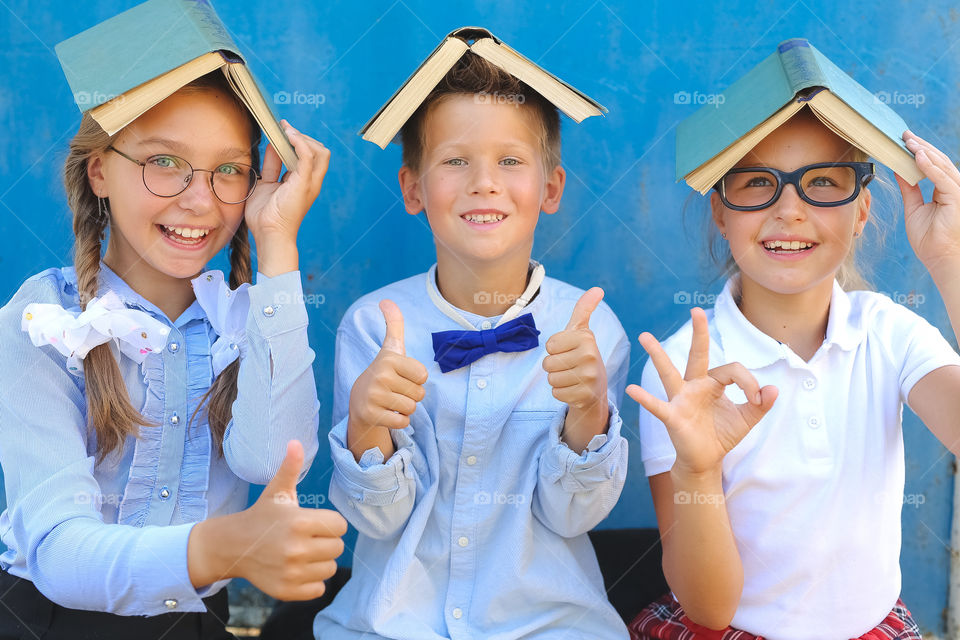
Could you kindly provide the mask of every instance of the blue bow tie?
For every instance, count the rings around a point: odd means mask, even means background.
[[[536,328],[532,314],[527,313],[492,329],[476,331],[451,330],[432,333],[436,361],[444,373],[469,365],[485,355],[496,352],[519,352],[528,350],[538,346],[538,336],[540,332]]]

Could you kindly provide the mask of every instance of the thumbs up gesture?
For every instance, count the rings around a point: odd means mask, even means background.
[[[571,449],[578,452],[582,451],[593,436],[605,432],[609,415],[607,400],[607,379],[605,366],[589,324],[590,317],[603,298],[604,291],[595,286],[583,294],[576,304],[566,328],[549,339],[546,344],[548,356],[544,358],[542,366],[548,374],[548,381],[552,388],[554,397],[567,404],[569,408],[562,437]]]
[[[427,379],[427,371],[423,364],[405,355],[403,315],[397,305],[389,300],[384,300],[379,304],[386,324],[386,332],[381,349],[371,364],[356,380],[351,390],[347,434],[348,446],[358,462],[364,451],[375,446],[379,447],[385,459],[394,453],[394,447],[388,430],[405,428],[410,422],[410,417],[425,394],[424,385]]]
[[[282,600],[306,600],[320,597],[325,589],[324,580],[335,574],[337,557],[342,553],[344,546],[341,537],[346,533],[347,523],[337,511],[299,507],[296,486],[304,459],[302,444],[292,440],[288,445],[286,456],[275,476],[266,487],[254,505],[241,512],[207,519],[194,525],[188,541],[188,567],[192,584],[198,588],[226,578],[243,577],[269,595]]]

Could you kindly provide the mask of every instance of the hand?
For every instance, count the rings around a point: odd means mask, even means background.
[[[285,174],[282,184],[279,180],[282,167],[281,160],[272,145],[268,145],[264,157],[261,181],[245,204],[245,220],[253,235],[256,246],[259,271],[269,276],[297,269],[298,256],[296,246],[297,233],[306,214],[319,194],[329,165],[330,151],[322,144],[296,130],[284,120],[281,125],[298,156],[297,170]]]
[[[930,202],[924,202],[920,187],[910,185],[897,176],[904,203],[904,214],[908,239],[917,256],[929,270],[945,259],[960,259],[960,172],[945,154],[926,141],[908,131],[903,136],[908,148],[915,154],[917,167],[934,183],[935,188]]]
[[[696,307],[691,310],[693,334],[686,371],[682,377],[656,339],[649,333],[640,334],[639,341],[649,355],[660,377],[668,398],[666,403],[635,384],[627,386],[626,393],[665,424],[677,454],[674,468],[694,474],[706,473],[719,467],[724,456],[737,445],[772,407],[779,391],[773,385],[760,388],[754,376],[739,362],[730,363],[708,370],[709,350],[709,332],[705,311]],[[743,390],[749,402],[736,405],[725,396],[725,387],[734,383]]]
[[[386,332],[381,349],[371,364],[356,380],[351,391],[349,406],[348,439],[352,433],[359,435],[372,428],[383,427],[390,429],[401,429],[409,425],[411,415],[415,412],[417,404],[425,397],[424,385],[427,379],[427,370],[420,362],[405,355],[403,315],[396,304],[384,299],[379,305],[386,324]]]
[[[302,445],[297,441],[290,441],[283,463],[254,505],[241,512],[203,521],[194,526],[188,544],[188,561],[192,584],[202,586],[229,577],[243,577],[272,597],[284,600],[307,600],[320,597],[325,589],[324,580],[335,574],[337,557],[342,553],[344,546],[341,537],[346,533],[347,523],[337,511],[303,508],[298,505],[296,486],[304,458]]]
[[[606,369],[593,333],[589,328],[590,317],[603,298],[604,291],[596,286],[583,294],[576,304],[566,328],[549,339],[545,346],[549,355],[544,358],[542,365],[548,376],[554,397],[569,406],[564,432],[564,440],[575,450],[582,450],[586,445],[581,436],[586,436],[587,443],[592,436],[604,431],[609,417]]]

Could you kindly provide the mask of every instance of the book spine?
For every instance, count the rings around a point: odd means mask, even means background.
[[[828,86],[826,77],[818,62],[808,41],[804,39],[793,39],[781,43],[778,48],[779,57],[788,82],[795,95],[800,92],[811,87],[820,86]]]
[[[198,32],[210,45],[209,51],[219,50],[226,51],[235,57],[232,61],[238,58],[240,62],[244,61],[239,49],[228,33],[223,23],[208,0],[180,0],[184,13],[196,27]]]

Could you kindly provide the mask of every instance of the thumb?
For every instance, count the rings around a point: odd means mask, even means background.
[[[404,331],[403,316],[400,310],[394,302],[385,299],[380,302],[379,306],[384,317],[386,325],[386,332],[381,350],[387,350],[405,356]]]
[[[919,185],[912,185],[895,173],[895,177],[901,192],[905,213],[908,215],[924,204],[923,196]]]
[[[296,487],[304,460],[304,453],[302,444],[297,440],[288,441],[286,455],[280,467],[261,495],[273,499],[278,502],[289,500],[296,504]]]
[[[588,329],[591,315],[604,297],[604,291],[598,287],[593,287],[584,293],[575,305],[569,322],[566,327],[567,330],[576,329]]]

